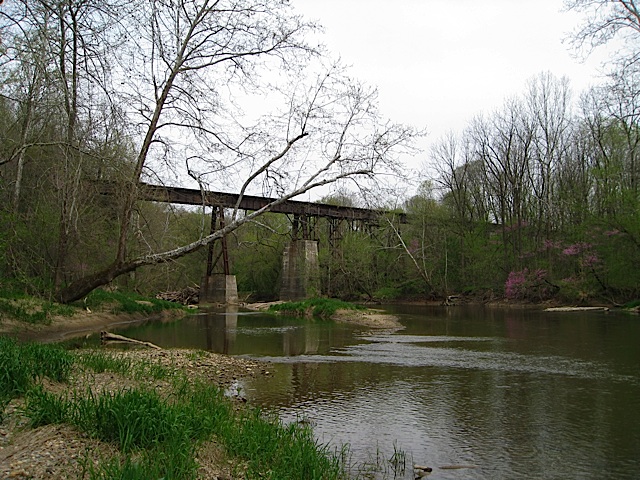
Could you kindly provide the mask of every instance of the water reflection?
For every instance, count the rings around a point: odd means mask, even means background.
[[[243,387],[250,402],[278,412],[286,422],[304,418],[312,423],[320,441],[350,445],[354,461],[367,461],[379,451],[383,460],[391,457],[395,445],[408,454],[410,461],[435,467],[429,479],[581,479],[586,478],[635,479],[640,469],[640,322],[634,317],[587,313],[565,314],[474,308],[395,307],[388,308],[400,315],[405,330],[394,334],[375,333],[334,323],[255,314],[239,311],[214,311],[169,324],[144,326],[124,334],[163,345],[199,348],[236,355],[248,355],[272,362],[273,377],[251,379]],[[436,467],[450,464],[474,464],[477,469],[441,470]]]
[[[203,311],[198,314],[167,323],[150,322],[118,330],[116,332],[138,339],[148,341],[164,347],[192,348],[205,349],[212,352],[236,355],[252,355],[290,357],[328,353],[334,346],[345,346],[352,342],[354,328],[347,325],[338,325],[331,321],[315,320],[305,320],[293,317],[271,315],[241,310],[230,305],[226,310],[214,309]]]

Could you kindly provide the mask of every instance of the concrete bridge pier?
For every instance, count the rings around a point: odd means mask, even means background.
[[[280,299],[286,301],[297,301],[320,295],[320,277],[318,257],[318,242],[311,240],[303,240],[293,239],[285,249],[283,253],[282,275],[280,295]]]
[[[236,275],[229,275],[222,273],[220,274],[213,274],[204,276],[201,283],[199,301],[200,304],[216,303],[225,304],[238,304],[238,297],[236,279]]]
[[[226,238],[223,236],[220,240],[221,249],[216,259],[214,257],[214,243],[209,244],[206,272],[202,280],[200,288],[199,303],[204,304],[216,303],[229,305],[238,303],[238,298],[236,276],[230,274],[230,268]],[[224,228],[225,224],[224,213],[224,208],[221,206],[212,208],[211,217],[211,224],[210,233],[215,232],[217,228]],[[214,268],[222,256],[223,273],[213,273]]]

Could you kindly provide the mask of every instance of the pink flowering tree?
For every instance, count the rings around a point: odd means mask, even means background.
[[[547,280],[547,271],[543,269],[530,270],[525,268],[518,271],[511,271],[505,283],[505,297],[510,300],[526,300],[537,301],[550,298],[557,291],[557,287]]]

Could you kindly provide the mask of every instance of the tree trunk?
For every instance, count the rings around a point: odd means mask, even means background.
[[[109,283],[118,276],[133,270],[138,266],[134,263],[118,266],[117,264],[113,264],[103,270],[81,278],[75,281],[56,293],[55,297],[58,302],[63,303],[70,303],[81,299],[95,289]]]

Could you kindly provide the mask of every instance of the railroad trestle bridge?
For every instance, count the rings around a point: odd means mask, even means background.
[[[358,230],[370,229],[379,224],[382,215],[392,213],[387,211],[293,200],[278,201],[274,198],[174,187],[141,183],[138,187],[138,196],[140,200],[175,204],[211,207],[211,233],[225,226],[225,209],[234,208],[244,211],[257,211],[269,205],[267,212],[286,214],[291,222],[291,239],[283,254],[280,296],[281,300],[298,300],[320,294],[318,254],[318,219],[323,218],[328,220],[328,236],[329,248],[335,248],[343,228]],[[236,303],[238,300],[235,276],[231,275],[228,256],[226,238],[222,237],[217,255],[214,250],[214,244],[209,245],[206,271],[201,282],[200,303]],[[406,214],[401,212],[393,212],[396,222],[406,223]],[[103,184],[102,193],[115,193],[115,185]],[[217,266],[223,273],[213,273]]]

